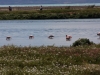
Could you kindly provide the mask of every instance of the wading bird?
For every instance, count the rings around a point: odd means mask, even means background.
[[[11,38],[12,37],[8,36],[7,35],[6,40],[10,40]]]
[[[33,39],[34,37],[35,36],[31,35],[30,34],[29,39]]]
[[[67,35],[66,36],[66,40],[70,40],[72,37],[73,36]]]
[[[54,39],[52,38],[55,36],[51,35],[47,37],[50,39]]]
[[[100,39],[100,32],[97,33],[97,34],[99,37]]]

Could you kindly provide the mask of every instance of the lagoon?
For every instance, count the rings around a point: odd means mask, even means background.
[[[97,35],[98,32],[100,32],[100,19],[53,19],[51,20],[0,20],[0,37],[1,43],[0,41],[0,46],[6,45],[10,45],[14,44],[12,45],[23,46],[44,46],[42,45],[46,46],[50,45],[59,46],[69,46],[78,39],[81,38],[87,38],[91,40],[89,41],[93,41],[93,42],[98,44],[99,42],[100,44],[100,40],[98,36]],[[66,41],[66,34],[72,36],[72,39],[70,41]],[[49,34],[50,35],[53,35],[56,36],[52,39],[48,39]],[[11,40],[6,40],[7,35],[12,37]],[[29,39],[29,35],[33,35],[34,37],[33,39]]]

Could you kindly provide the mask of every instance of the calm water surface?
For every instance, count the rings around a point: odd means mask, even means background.
[[[97,37],[97,32],[100,32],[100,19],[63,19],[59,20],[0,20],[0,46],[7,45],[13,45],[11,44],[19,46],[21,45],[22,46],[40,46],[44,45],[45,46],[49,45],[62,46],[69,46],[78,39],[81,38],[87,38],[96,43],[100,43],[100,40],[98,36]],[[72,36],[72,39],[70,41],[66,41],[65,36],[67,34]],[[12,39],[8,41],[6,40],[6,36],[11,36],[12,38]],[[51,34],[55,36],[53,39],[48,39],[48,36],[51,35]],[[34,35],[34,38],[33,39],[29,39],[29,35]]]

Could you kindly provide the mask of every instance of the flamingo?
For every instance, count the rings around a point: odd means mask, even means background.
[[[97,34],[99,37],[100,39],[100,32],[97,33]]]
[[[54,39],[52,38],[55,36],[51,35],[47,37],[50,39]]]
[[[12,37],[8,36],[7,35],[6,40],[10,40],[11,38]]]
[[[73,36],[67,35],[66,36],[66,40],[70,40],[72,37]]]
[[[30,35],[29,38],[30,39],[34,38],[34,36],[32,35]]]

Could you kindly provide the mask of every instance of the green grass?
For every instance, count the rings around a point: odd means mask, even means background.
[[[89,8],[80,10],[68,9],[57,9],[53,10],[55,9],[41,10],[43,11],[37,10],[33,10],[27,11],[23,10],[19,11],[9,11],[11,12],[7,11],[0,11],[0,20],[13,20],[20,19],[18,20],[25,19],[72,19],[70,18],[74,19],[78,19],[89,18],[100,18],[100,9],[98,8]]]
[[[68,47],[61,47],[49,46],[31,47],[32,46],[26,47],[16,46],[12,45],[8,46],[4,46],[0,47],[0,75],[99,75],[100,73],[100,44],[96,44],[98,45],[86,46]]]

